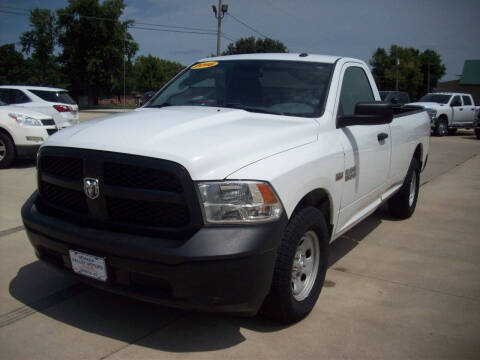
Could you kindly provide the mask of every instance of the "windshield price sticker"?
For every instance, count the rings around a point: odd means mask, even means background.
[[[206,68],[213,67],[219,64],[217,63],[219,62],[213,61],[209,62],[207,62],[199,63],[195,65],[192,66],[191,69],[201,69]]]

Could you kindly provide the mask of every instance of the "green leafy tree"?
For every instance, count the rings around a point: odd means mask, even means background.
[[[446,72],[446,68],[443,63],[439,54],[433,50],[427,49],[420,56],[421,66],[421,70],[423,74],[423,81],[422,85],[419,90],[421,95],[425,94],[429,92],[437,86],[439,80],[444,76]]]
[[[445,74],[445,67],[441,61],[440,55],[430,49],[422,53],[417,49],[411,47],[407,48],[392,45],[388,52],[382,48],[377,49],[370,60],[370,64],[372,67],[372,73],[380,90],[395,90],[398,77],[398,90],[408,92],[414,100],[421,96],[426,92],[428,80],[428,67],[430,67],[430,88],[433,88],[441,77]]]
[[[109,95],[123,88],[123,69],[124,61],[130,63],[138,49],[138,45],[128,31],[128,27],[133,21],[118,21],[125,7],[123,0],[105,0],[101,2],[97,0],[69,0],[69,4],[66,8],[57,10],[57,17],[58,41],[62,49],[60,56],[60,61],[63,65],[64,72],[68,77],[73,95],[88,95],[89,104],[97,104],[99,95]]]
[[[157,58],[151,55],[146,56],[139,56],[134,63],[133,70],[136,82],[136,86],[135,89],[141,93],[151,90],[158,90],[167,82],[185,67],[185,66],[179,63]]]
[[[242,38],[238,40],[234,43],[230,43],[227,48],[228,49],[221,54],[223,55],[246,54],[249,53],[284,53],[289,52],[287,48],[282,42],[268,38],[263,39],[259,38],[255,39],[254,37],[250,37],[246,38]]]
[[[20,38],[20,42],[23,48],[23,52],[29,55],[31,52],[31,59],[30,64],[33,68],[35,75],[29,82],[39,85],[54,85],[58,80],[58,75],[59,69],[56,63],[56,58],[53,54],[56,41],[55,14],[47,9],[41,9],[37,8],[30,12],[30,24],[32,30],[24,32]]]
[[[0,69],[3,69],[0,72],[0,84],[4,85],[8,85],[23,84],[27,83],[30,76],[30,68],[27,64],[21,52],[16,51],[14,43],[0,46]]]

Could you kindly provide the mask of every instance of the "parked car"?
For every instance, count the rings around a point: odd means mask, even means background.
[[[0,100],[0,168],[6,168],[10,166],[16,158],[34,158],[42,142],[57,131],[53,118],[47,115],[35,112],[27,109],[8,106]]]
[[[151,99],[145,108],[63,130],[40,147],[38,162],[38,190],[23,205],[22,216],[28,236],[39,258],[94,286],[125,295],[174,307],[254,315],[260,308],[271,318],[288,323],[300,320],[313,309],[323,285],[328,265],[329,244],[364,219],[387,200],[392,216],[404,219],[412,215],[417,204],[421,172],[426,165],[429,147],[430,119],[424,110],[395,108],[382,102],[369,68],[363,61],[349,58],[302,54],[248,54],[204,59],[186,69]]]
[[[380,91],[380,96],[382,101],[388,102],[392,104],[394,106],[402,106],[408,103],[410,103],[410,98],[408,93],[407,92],[395,91]]]
[[[28,109],[48,115],[53,118],[58,128],[64,128],[79,123],[78,106],[65,89],[48,87],[28,86],[1,85],[0,88],[0,100],[9,105]]]
[[[474,131],[477,138],[478,139],[480,140],[480,112],[479,114],[478,112],[477,117],[474,123]]]
[[[410,106],[419,107],[427,110],[431,118],[431,128],[435,135],[439,136],[443,136],[449,133],[455,133],[458,128],[472,128],[474,120],[478,114],[479,106],[475,106],[474,100],[470,94],[462,93],[428,93],[417,101],[406,105]]]

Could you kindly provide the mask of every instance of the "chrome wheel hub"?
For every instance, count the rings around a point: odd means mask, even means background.
[[[316,279],[318,273],[320,258],[320,250],[318,237],[314,231],[307,231],[301,238],[296,250],[292,267],[291,285],[294,298],[298,301],[302,301],[310,294]]]
[[[417,182],[417,173],[414,171],[412,175],[412,178],[410,183],[409,200],[409,206],[411,207],[413,204],[415,199]]]
[[[4,140],[0,140],[0,162],[5,157],[6,153],[6,146],[4,142],[2,141]]]

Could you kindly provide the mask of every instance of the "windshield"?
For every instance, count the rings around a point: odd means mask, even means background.
[[[448,102],[451,97],[451,95],[435,94],[427,94],[420,98],[419,102],[433,102],[443,104],[449,103]]]
[[[321,63],[265,60],[229,60],[231,61],[205,62],[194,65],[184,72],[162,91],[152,98],[146,107],[157,107],[182,105],[224,107],[243,109],[248,111],[296,116],[317,117],[323,112],[324,102],[333,65]]]
[[[75,102],[66,91],[56,91],[40,90],[36,90],[30,89],[28,90],[42,99],[49,102],[53,102],[64,103],[73,105],[77,104]]]

